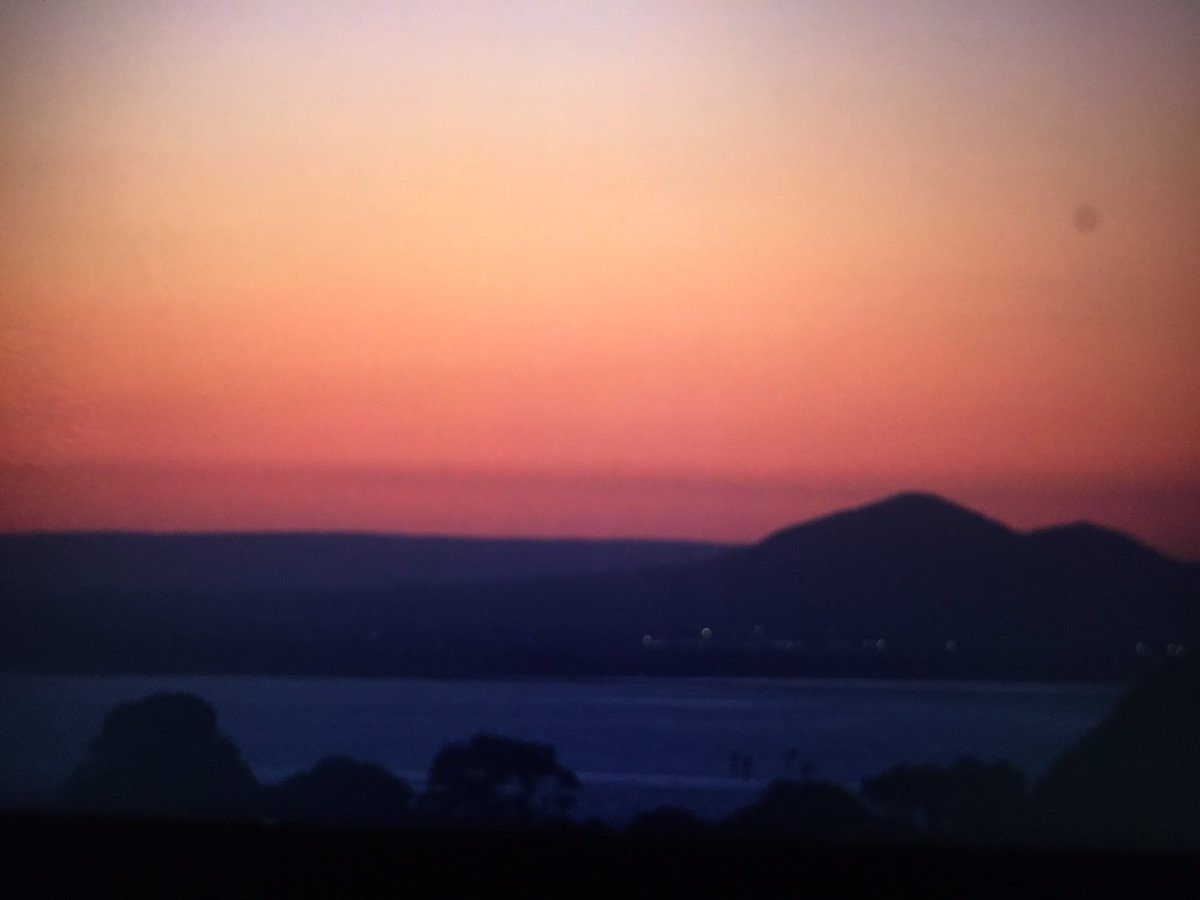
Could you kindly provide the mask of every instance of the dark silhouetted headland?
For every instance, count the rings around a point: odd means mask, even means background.
[[[1074,842],[1119,847],[1200,848],[1200,774],[1196,771],[1200,753],[1200,663],[1192,659],[1158,673],[1124,700],[1113,713],[1069,750],[1050,769],[1037,787],[1038,814],[1050,837],[1066,835]]]

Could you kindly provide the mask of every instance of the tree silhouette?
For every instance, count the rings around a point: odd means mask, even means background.
[[[487,734],[478,734],[468,744],[454,743],[443,748],[433,761],[426,792],[421,801],[422,810],[436,821],[485,825],[498,824],[531,824],[564,817],[573,805],[580,784],[574,773],[559,764],[552,746]]]
[[[92,742],[88,758],[78,766],[66,784],[63,800],[67,810],[96,814],[165,818],[240,819],[255,817],[259,786],[236,746],[218,731],[216,711],[208,702],[189,693],[155,694],[138,701],[122,702],[107,714],[99,736]]]
[[[377,764],[355,761],[341,755],[322,759],[311,771],[292,776],[280,784],[265,789],[263,806],[266,815],[281,822],[350,825],[391,826],[405,824],[411,821],[414,792],[408,784]]]

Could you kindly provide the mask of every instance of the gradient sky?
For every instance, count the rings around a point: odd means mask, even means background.
[[[1193,2],[496,3],[4,3],[0,16],[0,530],[312,528],[491,534],[661,535],[747,541],[796,520],[904,488],[932,489],[1022,527],[1086,517],[1127,530],[1175,554],[1200,557],[1200,7]]]

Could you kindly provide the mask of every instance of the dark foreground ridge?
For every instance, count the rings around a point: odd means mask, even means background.
[[[785,529],[750,547],[669,545],[589,555],[573,544],[571,561],[546,549],[477,546],[457,558],[465,567],[453,578],[441,543],[431,559],[407,544],[405,566],[388,560],[376,544],[363,580],[353,580],[354,557],[295,560],[295,572],[337,570],[336,584],[313,575],[311,589],[298,586],[295,575],[279,588],[280,550],[256,571],[261,538],[229,535],[191,546],[186,567],[164,548],[164,570],[136,588],[119,553],[113,560],[69,553],[15,558],[35,538],[8,539],[1,572],[6,603],[0,608],[0,669],[18,671],[420,676],[716,675],[1129,680],[1200,647],[1200,566],[1174,561],[1119,533],[1083,523],[1024,533],[929,494],[905,494]],[[177,582],[162,573],[216,571],[238,559],[238,576],[198,575]],[[535,559],[536,575],[513,575]],[[396,580],[381,588],[380,571]]]
[[[0,837],[18,851],[0,861],[0,886],[8,896],[249,896],[374,896],[402,892],[423,896],[497,896],[509,891],[523,897],[589,895],[670,897],[771,895],[848,897],[1019,898],[1189,896],[1200,870],[1191,854],[1064,849],[990,848],[720,839],[709,836],[395,829],[141,821],[0,814]]]

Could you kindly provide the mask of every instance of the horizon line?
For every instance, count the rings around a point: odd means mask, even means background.
[[[351,537],[444,541],[480,541],[514,543],[569,543],[602,544],[640,543],[679,544],[701,547],[736,549],[756,546],[783,532],[805,527],[838,516],[864,511],[908,498],[927,499],[993,523],[1018,536],[1027,536],[1064,529],[1085,527],[1112,534],[1174,562],[1185,565],[1200,564],[1200,559],[1189,559],[1166,551],[1123,530],[1085,518],[1063,521],[1050,525],[1021,529],[993,516],[930,491],[910,490],[891,493],[869,502],[837,508],[821,514],[779,526],[757,539],[748,541],[724,541],[665,536],[618,536],[552,535],[528,533],[508,534],[490,534],[479,532],[397,531],[351,528],[253,528],[231,529],[85,528],[9,530],[0,525],[0,538],[16,538],[69,536],[182,537],[280,537],[284,536]]]

